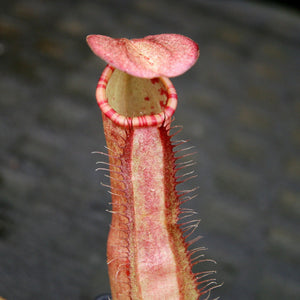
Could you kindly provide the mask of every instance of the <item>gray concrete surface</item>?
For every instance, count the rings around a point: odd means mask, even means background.
[[[72,300],[91,300],[98,294],[110,291],[106,272],[105,247],[110,217],[104,210],[109,208],[109,196],[99,182],[104,179],[104,173],[94,173],[96,161],[102,158],[90,152],[103,151],[104,143],[100,114],[94,97],[95,87],[104,65],[88,48],[84,37],[91,33],[130,38],[165,32],[175,32],[189,36],[200,45],[201,55],[197,65],[187,73],[173,80],[179,95],[179,104],[175,123],[185,125],[180,137],[189,139],[197,151],[195,158],[198,178],[184,187],[199,186],[199,196],[188,204],[197,210],[202,221],[197,232],[205,237],[197,244],[209,247],[206,256],[217,260],[217,280],[225,284],[213,294],[225,300],[253,300],[300,299],[300,239],[299,235],[300,199],[299,117],[300,113],[299,90],[300,18],[296,11],[244,1],[152,0],[130,1],[66,1],[10,0],[1,3],[0,19],[0,295],[9,300],[63,299]]]

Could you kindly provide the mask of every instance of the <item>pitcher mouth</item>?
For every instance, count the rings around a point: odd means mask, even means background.
[[[136,116],[137,117],[129,117],[118,113],[108,102],[106,94],[106,88],[109,80],[115,68],[110,65],[107,65],[102,74],[98,82],[96,90],[96,96],[97,102],[102,112],[113,122],[119,126],[127,128],[138,127],[142,127],[155,126],[159,127],[170,120],[176,109],[177,105],[177,94],[175,89],[171,81],[166,77],[160,77],[158,78],[166,89],[167,95],[167,101],[161,112],[156,114]]]

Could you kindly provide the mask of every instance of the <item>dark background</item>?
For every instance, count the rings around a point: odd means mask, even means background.
[[[196,233],[205,237],[195,246],[208,246],[206,257],[215,259],[219,264],[210,266],[218,271],[217,280],[225,284],[213,293],[225,300],[280,299],[300,299],[300,241],[299,237],[300,195],[299,69],[300,23],[298,11],[286,1],[233,1],[169,0],[113,1],[64,1],[12,0],[1,3],[0,17],[0,295],[8,300],[57,299],[90,300],[100,293],[109,291],[105,257],[106,240],[109,227],[109,195],[99,182],[106,181],[103,172],[95,173],[96,161],[106,159],[90,152],[105,150],[100,113],[94,97],[96,84],[105,64],[92,54],[85,42],[85,36],[91,33],[130,38],[166,32],[180,33],[189,36],[199,44],[201,53],[199,61],[189,72],[172,80],[178,92],[179,102],[175,123],[185,125],[180,137],[190,139],[190,144],[196,146],[195,167],[198,178],[180,188],[199,186],[198,197],[188,204],[199,213],[197,217],[203,219]]]
[[[272,0],[255,0],[251,1],[243,0],[241,1],[245,1],[259,4],[263,4],[271,6],[276,6],[280,9],[281,8],[287,8],[295,10],[298,10],[299,6],[299,5],[296,1],[292,1],[288,0],[287,1],[281,0],[276,0],[278,1]]]

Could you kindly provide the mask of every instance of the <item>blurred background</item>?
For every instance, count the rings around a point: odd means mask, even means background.
[[[110,196],[99,181],[105,181],[103,172],[95,173],[96,161],[105,159],[91,151],[105,151],[101,116],[94,97],[96,84],[105,64],[90,51],[85,41],[86,34],[97,34],[133,38],[162,33],[181,33],[191,38],[199,44],[201,53],[199,61],[189,72],[172,80],[178,92],[179,102],[175,123],[184,125],[180,138],[186,138],[196,147],[195,166],[198,178],[180,188],[199,186],[198,196],[187,205],[195,209],[202,220],[196,233],[203,236],[196,246],[207,246],[206,257],[215,259],[218,263],[210,267],[217,270],[216,280],[224,285],[212,294],[224,300],[243,299],[300,299],[300,199],[299,114],[300,24],[299,11],[288,2],[258,1],[145,0],[135,1],[110,0],[96,1],[11,0],[1,1],[0,18],[0,295],[8,300],[56,299],[91,300],[101,293],[109,292],[106,262],[106,242],[110,220],[109,207]]]

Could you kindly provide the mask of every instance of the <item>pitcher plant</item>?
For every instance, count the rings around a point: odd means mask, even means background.
[[[189,161],[179,162],[175,147],[182,142],[173,141],[171,122],[177,105],[177,96],[175,88],[168,78],[180,75],[194,65],[199,55],[198,45],[187,37],[177,34],[159,34],[145,37],[141,39],[115,39],[101,35],[88,35],[87,43],[95,54],[108,63],[99,80],[96,90],[96,99],[101,110],[109,160],[108,167],[102,166],[98,169],[109,170],[110,185],[109,186],[112,199],[112,219],[107,244],[107,262],[112,296],[112,300],[162,300],[190,300],[204,298],[209,299],[210,291],[218,286],[213,276],[216,271],[206,270],[196,273],[192,269],[195,264],[208,260],[203,257],[203,247],[190,248],[199,238],[189,239],[200,221],[187,218],[194,214],[190,209],[184,208],[181,204],[192,198],[187,191],[178,191],[177,185],[186,179],[176,174],[179,170],[191,165]]]

